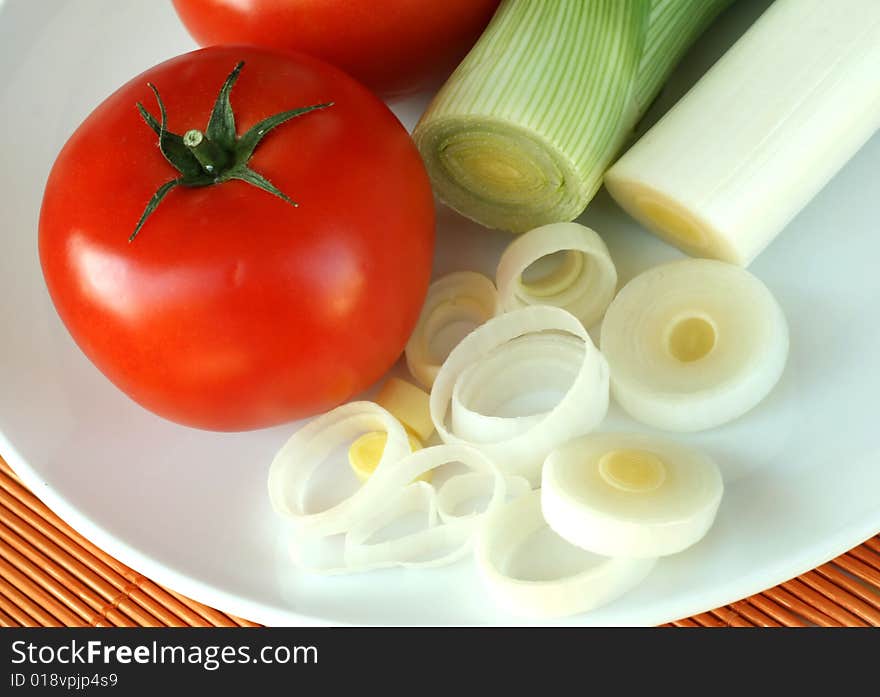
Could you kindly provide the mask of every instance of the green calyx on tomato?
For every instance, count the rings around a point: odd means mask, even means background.
[[[263,176],[249,167],[248,163],[256,148],[265,135],[278,126],[303,114],[332,106],[332,102],[312,105],[281,112],[261,120],[239,138],[236,132],[235,118],[230,99],[230,93],[245,63],[240,60],[226,79],[215,102],[205,132],[191,128],[183,136],[166,130],[167,116],[165,107],[157,89],[152,83],[147,83],[155,95],[160,111],[159,122],[137,101],[137,107],[145,122],[158,135],[160,151],[181,176],[163,184],[150,199],[128,241],[133,242],[147,220],[168,193],[177,186],[202,187],[214,185],[233,180],[241,180],[277,197],[294,206],[298,204]]]

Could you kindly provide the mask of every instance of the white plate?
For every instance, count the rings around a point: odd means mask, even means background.
[[[55,154],[78,123],[117,86],[153,64],[194,47],[167,2],[135,0],[8,0],[0,6],[0,111],[2,115],[0,197],[3,224],[0,253],[0,452],[41,499],[88,538],[141,573],[207,604],[263,623],[490,624],[521,623],[494,610],[468,562],[438,571],[391,570],[347,578],[314,578],[299,574],[286,562],[279,539],[281,528],[265,492],[268,463],[294,426],[241,434],[217,434],[180,427],[147,413],[118,392],[79,352],[57,318],[43,285],[36,249],[36,230],[42,187]],[[746,417],[717,431],[687,439],[708,450],[721,463],[728,487],[716,525],[698,546],[662,562],[639,588],[603,609],[567,620],[571,624],[656,624],[720,606],[774,585],[830,559],[880,530],[880,368],[880,233],[880,138],[874,138],[752,267],[782,302],[793,332],[790,362],[781,384],[762,405]],[[624,281],[651,264],[680,255],[638,229],[601,193],[583,219],[604,234]],[[464,268],[491,271],[507,237],[481,229],[441,209],[436,272]],[[758,13],[765,2],[745,2],[721,20],[683,64],[661,102],[668,105]],[[396,107],[408,124],[418,112],[419,100]],[[632,426],[618,415],[609,426]]]

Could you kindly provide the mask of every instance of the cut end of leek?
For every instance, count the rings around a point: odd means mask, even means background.
[[[424,121],[414,130],[413,137],[421,153],[436,193],[447,205],[469,218],[487,227],[519,233],[547,223],[575,219],[583,210],[589,198],[577,185],[578,177],[563,153],[531,132],[500,120],[486,118],[477,120],[471,117],[463,116]]]
[[[719,469],[709,457],[694,449],[666,439],[640,434],[607,433],[590,435],[567,443],[547,456],[542,477],[542,505],[545,519],[554,531],[570,543],[597,554],[635,558],[654,558],[681,552],[703,538],[713,523],[722,498],[723,482]]]
[[[711,258],[747,267],[758,251],[746,255],[734,245],[708,221],[700,218],[694,212],[661,192],[630,180],[620,174],[621,169],[614,166],[605,174],[605,185],[612,197],[626,212],[646,228],[665,241],[693,257]]]
[[[715,347],[717,339],[717,329],[712,318],[692,315],[681,318],[671,323],[668,333],[667,348],[672,357],[682,363],[688,363],[700,360],[708,356]]]
[[[666,478],[667,466],[659,456],[652,452],[638,449],[625,448],[612,450],[602,455],[598,462],[598,472],[606,484],[620,490],[633,493],[642,493],[652,491],[661,486]]]
[[[764,284],[743,268],[716,260],[692,259],[652,267],[629,282],[610,305],[602,325],[600,345],[611,369],[612,392],[616,400],[633,418],[656,428],[674,431],[697,431],[721,425],[748,412],[766,397],[782,375],[789,351],[788,327],[782,309]]]

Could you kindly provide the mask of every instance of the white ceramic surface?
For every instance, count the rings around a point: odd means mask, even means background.
[[[284,529],[270,508],[265,488],[268,463],[295,425],[242,434],[217,434],[180,427],[149,414],[122,395],[80,354],[55,314],[44,287],[37,258],[36,231],[42,188],[53,158],[71,131],[113,89],[150,65],[195,47],[164,0],[8,0],[0,5],[0,221],[0,452],[40,498],[87,537],[143,574],[212,606],[264,623],[521,624],[519,619],[497,612],[479,584],[471,562],[440,570],[390,570],[342,579],[303,576],[286,562],[281,541]],[[792,350],[785,376],[769,398],[751,414],[721,429],[685,439],[707,450],[722,466],[728,488],[715,526],[701,543],[680,555],[663,560],[640,587],[605,608],[563,621],[570,624],[656,624],[725,604],[802,573],[880,531],[880,278],[877,261],[880,256],[880,138],[875,137],[752,267],[781,301],[791,326]],[[602,192],[582,219],[604,235],[619,269],[622,283],[653,263],[681,256],[639,229]],[[490,273],[508,237],[482,229],[441,208],[436,273],[467,267]],[[741,1],[701,41],[676,74],[657,107],[668,106],[756,16],[766,1]],[[411,126],[424,99],[394,107]],[[612,413],[608,428],[633,428],[624,417]]]

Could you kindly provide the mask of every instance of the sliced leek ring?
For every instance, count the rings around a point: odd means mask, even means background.
[[[314,536],[306,534],[292,534],[288,542],[288,548],[291,560],[302,570],[321,575],[337,575],[357,573],[393,566],[407,566],[422,555],[437,555],[437,547],[444,543],[444,532],[438,529],[437,495],[434,487],[423,481],[416,481],[402,488],[389,487],[384,493],[382,504],[355,519],[344,536]],[[417,531],[374,542],[368,541],[380,530],[413,513],[423,515],[423,524]]]
[[[503,253],[496,271],[496,282],[501,310],[507,311],[534,304],[553,305],[567,309],[588,328],[599,321],[614,296],[617,283],[617,272],[606,245],[595,231],[577,223],[564,222],[545,225],[534,229],[516,238]],[[563,255],[560,265],[535,280],[527,280],[528,271],[548,259],[552,255]]]
[[[345,538],[345,560],[348,571],[361,571],[384,566],[433,567],[446,565],[460,559],[470,551],[473,535],[483,516],[492,512],[505,502],[507,494],[508,481],[494,464],[477,451],[468,447],[439,445],[418,451],[400,461],[394,471],[386,470],[385,483],[389,495],[382,504],[354,523]],[[428,515],[428,526],[420,531],[397,538],[376,543],[369,542],[372,536],[401,515],[413,510],[425,510]],[[438,491],[423,482],[405,483],[424,476],[438,467],[453,462],[460,463],[468,468],[469,472],[451,477]],[[455,512],[458,504],[488,490],[489,500],[483,513],[460,515]],[[511,480],[516,490],[522,490],[519,482]]]
[[[492,599],[503,609],[513,614],[537,619],[558,617],[586,612],[606,604],[626,593],[641,582],[653,568],[656,560],[606,557],[587,552],[560,539],[548,539],[548,534],[553,535],[541,512],[541,490],[535,490],[506,504],[488,516],[476,542],[475,549],[478,572]],[[544,549],[552,546],[556,552],[554,565],[562,568],[557,573],[548,573],[548,565],[535,557],[528,559],[527,549],[536,536]]]
[[[472,520],[476,516],[485,514],[487,508],[481,513],[476,513],[471,510],[464,512],[459,511],[460,506],[474,499],[495,496],[496,481],[494,473],[472,472],[458,474],[446,480],[437,491],[437,512],[440,519],[444,522],[452,522],[464,519]],[[505,493],[508,500],[518,498],[532,490],[528,481],[521,477],[507,475],[505,479]]]
[[[356,572],[391,566],[407,566],[423,555],[431,556],[438,548],[446,546],[455,531],[437,525],[436,489],[420,481],[392,492],[382,506],[354,524],[345,537],[344,555],[346,572]],[[425,526],[418,531],[380,542],[369,542],[373,535],[398,519],[412,512],[425,513]],[[456,550],[464,541],[454,538]]]
[[[434,567],[451,563],[465,556],[471,548],[472,538],[485,515],[495,510],[511,495],[518,495],[529,489],[527,482],[518,477],[505,477],[497,467],[476,450],[465,446],[434,446],[411,453],[394,452],[399,456],[395,462],[388,461],[388,445],[375,472],[357,492],[337,506],[317,514],[302,514],[303,490],[310,474],[326,456],[355,431],[375,426],[367,417],[385,418],[382,409],[373,403],[355,403],[337,409],[305,427],[306,435],[291,439],[270,467],[270,495],[274,507],[292,522],[288,547],[291,558],[302,570],[323,574],[346,574],[393,566]],[[379,541],[373,539],[375,534],[412,512],[424,512],[426,524],[418,531]],[[438,467],[453,462],[463,464],[469,471],[451,477],[438,489],[422,480]],[[458,513],[461,502],[484,496],[489,498],[482,512]],[[400,434],[393,427],[388,429],[388,443]]]
[[[345,566],[333,570],[334,573],[352,573],[393,566],[412,568],[435,568],[453,563],[463,558],[471,551],[474,535],[488,514],[502,505],[506,499],[516,498],[530,491],[529,483],[521,477],[505,477],[500,481],[497,471],[486,471],[480,465],[477,470],[451,477],[437,490],[420,480],[398,492],[397,497],[391,497],[383,508],[356,524],[345,537]],[[369,541],[374,534],[401,516],[412,512],[423,512],[426,517],[426,528],[394,539],[374,543]],[[488,497],[488,503],[481,512],[457,513],[458,506],[472,499]],[[433,461],[443,465],[442,458],[458,457],[443,450],[443,446],[436,446],[431,456]],[[429,474],[428,469],[419,479]]]
[[[719,469],[712,459],[699,451],[664,438],[640,434],[604,433],[590,435],[568,442],[549,455],[543,468],[541,498],[544,517],[553,530],[571,544],[595,553],[610,556],[653,558],[678,553],[702,539],[713,523],[721,501],[724,487]]]
[[[592,343],[588,334],[579,320],[563,309],[549,306],[528,306],[493,318],[464,338],[453,350],[439,371],[430,396],[431,416],[438,434],[445,443],[470,445],[480,450],[506,473],[522,476],[534,483],[539,482],[541,465],[550,451],[565,441],[593,430],[604,418],[608,405],[608,368],[605,360]],[[467,389],[479,390],[479,385],[467,385],[469,367],[488,358],[498,360],[511,351],[519,351],[516,338],[542,333],[549,338],[560,333],[569,335],[580,341],[583,347],[579,365],[571,368],[575,376],[570,388],[556,405],[539,419],[513,432],[503,423],[497,426],[494,440],[468,438],[479,426],[458,433],[455,424],[449,423],[449,413],[456,385],[460,380],[459,394]],[[466,412],[458,409],[458,426]],[[562,337],[555,337],[562,341],[571,341]]]
[[[584,360],[584,341],[570,334],[546,333],[535,333],[519,337],[492,351],[487,356],[468,367],[455,382],[450,410],[452,429],[457,435],[471,442],[490,442],[511,438],[536,425],[548,415],[549,411],[542,410],[515,416],[502,414],[521,396],[546,392],[563,394],[571,387]]]
[[[481,274],[469,271],[462,271],[449,274],[433,282],[429,288],[425,303],[416,326],[405,348],[405,357],[409,371],[418,382],[430,389],[441,365],[454,345],[469,331],[482,324],[496,313],[497,293],[493,282]]]
[[[789,350],[788,328],[782,309],[764,284],[746,270],[723,262],[704,259],[689,259],[656,266],[631,280],[611,303],[601,329],[600,348],[610,364],[613,396],[625,411],[646,425],[670,431],[696,431],[715,427],[735,419],[756,406],[770,392],[783,373]]]
[[[292,436],[278,452],[270,465],[268,480],[269,497],[274,510],[286,517],[293,525],[300,535],[314,537],[329,536],[347,531],[353,523],[367,512],[381,506],[384,486],[382,474],[404,459],[411,451],[406,430],[387,410],[372,402],[360,401],[345,404],[318,417],[304,426]],[[387,433],[386,441],[379,461],[372,476],[349,497],[332,507],[318,512],[307,512],[305,503],[310,481],[317,469],[335,449],[363,434],[376,431]]]

